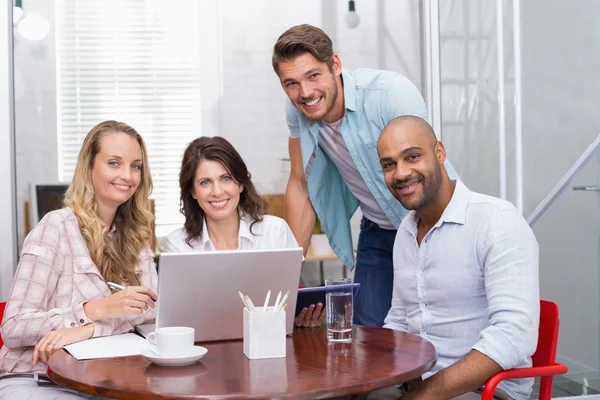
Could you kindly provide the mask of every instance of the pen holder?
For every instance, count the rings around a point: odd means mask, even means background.
[[[258,311],[250,312],[245,307],[243,311],[243,346],[246,357],[250,359],[281,358],[286,357],[286,313],[284,309],[274,313],[273,307],[268,307],[267,311],[263,312],[261,307]]]

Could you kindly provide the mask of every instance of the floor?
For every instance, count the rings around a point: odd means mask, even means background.
[[[553,398],[561,398],[577,396],[592,395],[597,395],[600,399],[600,379],[579,382],[571,379],[569,377],[559,376],[554,379],[552,395]],[[537,398],[537,394],[539,390],[539,379],[536,379],[533,389],[532,399]]]

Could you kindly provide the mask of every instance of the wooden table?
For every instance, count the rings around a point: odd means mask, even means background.
[[[279,359],[248,360],[243,353],[242,341],[234,341],[203,344],[209,351],[199,363],[191,366],[175,368],[159,367],[148,362],[141,356],[134,356],[100,360],[78,361],[63,350],[58,351],[49,359],[49,377],[60,385],[86,393],[122,399],[261,399],[270,398],[319,399],[367,392],[416,378],[432,368],[437,360],[437,354],[432,344],[418,336],[382,328],[354,326],[354,341],[350,344],[327,344],[325,328],[296,329],[292,337],[287,339],[287,357]]]

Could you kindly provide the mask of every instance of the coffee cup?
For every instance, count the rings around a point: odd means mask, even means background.
[[[165,327],[163,328],[159,328],[149,334],[146,339],[149,342],[151,351],[161,357],[182,357],[190,355],[193,349],[194,343],[194,328],[188,327]]]

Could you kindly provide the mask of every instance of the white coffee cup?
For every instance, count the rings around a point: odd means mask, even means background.
[[[146,338],[150,345],[150,349],[155,353],[161,357],[181,357],[188,356],[193,349],[194,343],[194,328],[188,327],[167,327],[163,328],[159,328],[149,334]]]

